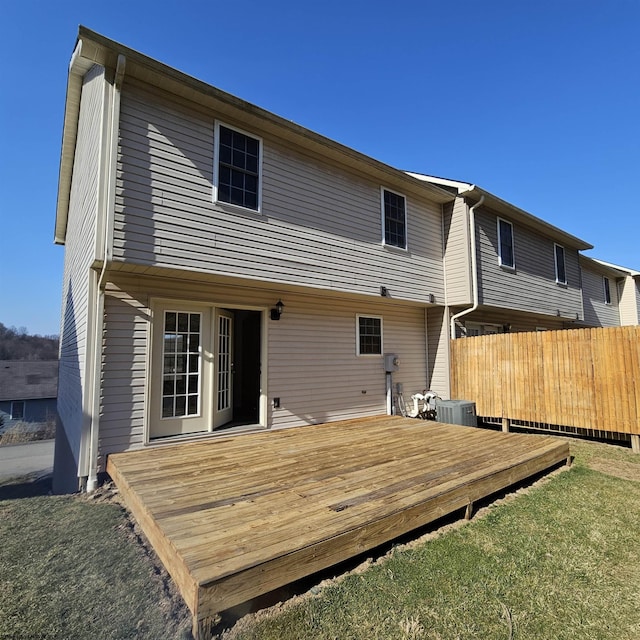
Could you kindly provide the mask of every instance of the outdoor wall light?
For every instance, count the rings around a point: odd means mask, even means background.
[[[380,295],[383,297],[390,297],[390,293],[387,287],[383,286],[381,286],[380,289]]]
[[[283,302],[279,299],[274,308],[271,309],[271,320],[279,320],[281,315],[282,315],[284,306]]]

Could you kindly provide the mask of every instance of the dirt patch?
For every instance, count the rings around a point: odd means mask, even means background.
[[[589,459],[587,464],[593,470],[615,477],[626,480],[640,482],[640,464],[636,464],[624,461],[597,457]]]

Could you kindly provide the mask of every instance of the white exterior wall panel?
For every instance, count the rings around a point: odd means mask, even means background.
[[[567,285],[556,284],[554,245],[554,240],[518,223],[513,223],[515,271],[498,265],[498,249],[497,216],[482,207],[476,214],[479,292],[480,304],[490,306],[556,316],[560,310],[560,317],[576,319],[576,314],[582,319],[582,303],[578,251],[565,246],[565,265]]]
[[[237,276],[265,281],[286,283],[358,293],[376,294],[385,285],[394,298],[423,302],[431,292],[440,303],[444,301],[440,205],[419,197],[407,196],[408,252],[382,247],[380,187],[385,186],[294,150],[260,131],[250,132],[263,137],[262,214],[212,203],[215,113],[206,114],[125,84],[121,104],[121,118],[114,240],[114,259],[139,264]]]
[[[68,227],[65,244],[60,342],[58,411],[70,451],[74,457],[77,466],[85,417],[84,412],[87,390],[85,386],[87,378],[87,340],[91,301],[90,286],[90,269],[95,257],[99,169],[101,149],[101,135],[105,90],[104,69],[97,65],[88,71],[83,81],[74,165],[69,204]]]
[[[636,325],[640,323],[640,282],[630,275],[624,278],[620,284],[621,294],[619,297],[619,307],[620,321],[622,325]]]
[[[356,314],[381,316],[383,320],[383,351],[399,355],[400,371],[394,374],[393,383],[402,382],[406,400],[414,393],[429,387],[429,374],[439,381],[447,379],[446,363],[439,361],[427,365],[425,317],[424,308],[382,299],[331,298],[318,296],[314,291],[282,294],[271,289],[244,288],[216,283],[122,275],[109,288],[106,294],[100,432],[100,462],[103,466],[107,453],[137,448],[144,445],[145,412],[150,308],[152,299],[204,302],[229,308],[250,306],[268,311],[278,297],[282,297],[286,308],[279,322],[267,320],[268,363],[266,370],[268,401],[267,423],[271,429],[386,413],[385,376],[382,356],[356,356]],[[273,409],[273,397],[280,397],[281,408]]]

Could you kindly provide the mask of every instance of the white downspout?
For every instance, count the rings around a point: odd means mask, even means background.
[[[455,324],[459,318],[471,313],[477,309],[479,305],[479,296],[478,287],[477,266],[476,243],[475,216],[475,210],[483,204],[486,197],[482,194],[480,200],[469,209],[469,223],[470,237],[471,259],[471,274],[472,296],[473,306],[452,316],[450,322],[450,335],[451,339],[456,339]]]
[[[97,488],[98,482],[97,474],[98,462],[99,426],[102,353],[102,339],[104,320],[104,302],[105,276],[108,265],[111,260],[111,245],[110,241],[111,217],[114,208],[115,196],[115,174],[114,165],[117,154],[117,138],[119,122],[120,94],[125,70],[126,58],[122,55],[118,55],[113,87],[109,132],[109,150],[106,163],[108,174],[106,189],[106,203],[104,217],[104,232],[103,264],[97,283],[97,295],[95,313],[95,322],[93,363],[92,410],[89,446],[89,471],[86,487],[86,492],[92,492]]]

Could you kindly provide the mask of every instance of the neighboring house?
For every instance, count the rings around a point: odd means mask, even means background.
[[[620,320],[620,325],[626,326],[640,324],[640,272],[629,268],[595,259],[593,260],[601,265],[612,269],[616,284],[616,290]]]
[[[428,183],[450,189],[457,199],[444,207],[443,232],[446,302],[451,311],[457,336],[470,336],[505,332],[580,327],[584,316],[582,300],[579,252],[593,246],[501,199],[473,184],[417,174],[410,174]]]
[[[56,242],[65,245],[59,408],[62,427],[56,442],[54,484],[57,492],[94,486],[108,454],[186,436],[286,427],[387,412],[385,353],[398,355],[400,364],[392,383],[401,383],[406,393],[430,387],[448,398],[448,313],[446,309],[441,225],[443,205],[455,199],[451,193],[379,162],[223,92],[81,27],[69,71],[56,220]]]
[[[582,289],[584,312],[584,326],[600,327],[621,326],[617,283],[619,278],[624,278],[624,274],[613,267],[581,254],[580,259],[582,278]]]
[[[5,430],[18,422],[35,423],[43,423],[56,420],[56,403],[58,376],[58,361],[0,361],[0,414],[4,420],[0,429]]]

